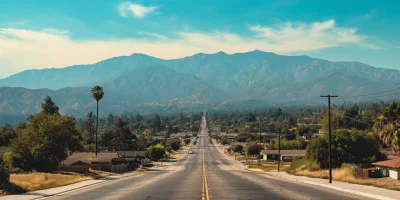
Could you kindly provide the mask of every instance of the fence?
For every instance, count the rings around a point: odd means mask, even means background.
[[[128,171],[128,164],[120,164],[118,165],[111,165],[111,172],[116,173],[120,173]]]
[[[354,174],[355,178],[360,179],[368,179],[369,177],[368,171],[369,169],[358,168],[354,168]]]

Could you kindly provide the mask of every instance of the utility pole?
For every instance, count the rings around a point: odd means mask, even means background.
[[[326,96],[321,96],[323,95],[319,96],[323,98],[328,98],[328,110],[329,132],[329,159],[329,183],[332,183],[332,160],[331,143],[331,98],[338,97],[337,95],[330,95],[330,94]]]
[[[259,120],[259,140],[261,146],[261,121],[262,117],[260,117]]]
[[[277,133],[279,134],[278,139],[278,172],[280,172],[280,164],[281,156],[280,151],[281,137],[281,132]]]

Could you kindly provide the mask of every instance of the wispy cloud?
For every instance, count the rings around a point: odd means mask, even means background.
[[[122,2],[122,3],[118,5],[118,10],[120,15],[124,17],[128,17],[130,14],[134,16],[132,17],[139,18],[143,18],[147,16],[149,14],[157,10],[159,8],[155,6],[146,6],[136,3],[126,2]]]
[[[77,64],[83,64],[94,63],[107,58],[135,53],[143,53],[165,59],[178,58],[195,54],[200,52],[207,53],[214,53],[220,51],[232,53],[251,51],[256,49],[284,54],[292,54],[298,52],[307,52],[345,45],[355,45],[365,48],[380,48],[375,45],[366,43],[366,36],[358,34],[355,28],[338,27],[333,19],[324,22],[305,23],[291,22],[269,26],[255,25],[248,27],[254,35],[246,36],[227,31],[198,32],[190,31],[173,32],[168,35],[162,35],[158,33],[139,32],[143,37],[129,39],[87,40],[75,40],[70,38],[67,31],[52,29],[37,31],[21,29],[0,28],[0,43],[2,47],[0,51],[0,63],[7,63],[7,68],[13,68],[17,71],[28,68],[61,67]]]

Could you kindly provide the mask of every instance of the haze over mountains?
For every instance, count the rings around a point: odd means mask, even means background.
[[[156,58],[142,54],[135,54],[113,58],[90,65],[79,65],[58,69],[28,70],[0,80],[0,114],[26,114],[38,112],[40,108],[40,104],[46,95],[52,96],[62,112],[77,115],[82,115],[94,109],[95,104],[90,95],[90,88],[96,84],[102,85],[105,90],[105,97],[101,104],[101,110],[103,114],[110,112],[139,112],[164,110],[164,111],[210,107],[218,108],[243,102],[265,104],[314,100],[322,94],[332,93],[343,97],[380,91],[396,87],[400,79],[400,71],[391,69],[383,69],[356,62],[334,62],[302,56],[285,56],[255,50],[251,52],[233,54],[229,55],[223,52],[212,54],[198,54],[180,59],[166,60]]]

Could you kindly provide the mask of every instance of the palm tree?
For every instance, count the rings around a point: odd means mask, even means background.
[[[92,95],[92,97],[96,100],[97,104],[96,127],[95,147],[96,151],[96,156],[97,158],[98,146],[98,127],[99,109],[99,101],[101,101],[102,100],[104,96],[104,92],[102,87],[98,85],[97,85],[93,87],[91,91]]]

